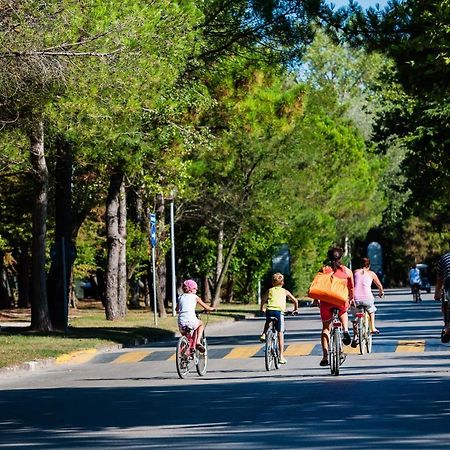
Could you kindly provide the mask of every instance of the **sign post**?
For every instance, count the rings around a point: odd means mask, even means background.
[[[156,233],[156,214],[151,212],[150,217],[150,238],[151,250],[152,268],[153,290],[153,297],[154,319],[154,323],[157,327],[157,309],[156,288],[156,262],[155,260],[156,256],[156,252],[155,250],[157,242]]]

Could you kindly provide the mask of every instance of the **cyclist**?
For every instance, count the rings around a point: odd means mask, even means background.
[[[409,271],[409,281],[411,288],[411,289],[413,296],[413,301],[421,301],[420,287],[422,283],[419,269],[417,267],[416,263],[414,263]]]
[[[327,264],[321,269],[325,273],[334,272],[334,276],[338,278],[346,279],[349,296],[349,301],[353,301],[353,288],[354,284],[352,271],[341,263],[343,252],[342,248],[338,247],[333,247],[329,249],[327,256],[328,256]],[[332,319],[332,310],[338,307],[330,303],[320,300],[319,302],[320,314],[322,322],[321,342],[323,357],[320,362],[320,366],[324,366],[328,365],[328,356],[329,338]],[[339,315],[343,329],[343,341],[344,345],[348,345],[351,343],[351,339],[348,329],[348,303],[345,306],[339,307]]]
[[[289,291],[283,288],[284,282],[284,276],[278,272],[272,275],[272,283],[273,287],[268,290],[262,297],[260,309],[263,313],[265,303],[267,303],[266,314],[266,320],[263,331],[260,337],[260,342],[265,342],[266,338],[266,334],[270,324],[272,317],[277,317],[276,328],[278,332],[278,335],[280,354],[279,364],[286,364],[286,360],[284,357],[284,313],[286,309],[286,297],[293,302],[295,307],[293,312],[297,312],[298,308],[298,301]]]
[[[182,286],[183,290],[183,294],[178,299],[176,310],[179,313],[178,320],[179,331],[183,334],[185,333],[185,328],[189,328],[193,330],[197,330],[197,337],[196,348],[203,353],[205,352],[205,348],[200,342],[201,338],[203,334],[204,326],[203,322],[196,316],[195,309],[197,304],[198,304],[207,311],[211,312],[215,310],[215,309],[206,304],[196,294],[198,287],[197,283],[192,278],[184,281]]]
[[[379,330],[375,326],[375,313],[377,309],[374,303],[375,302],[371,287],[374,282],[378,289],[378,296],[381,298],[384,292],[383,287],[376,273],[370,270],[370,259],[366,257],[362,259],[362,267],[354,271],[354,296],[355,306],[351,309],[355,320],[356,319],[357,306],[361,305],[366,306],[370,316],[370,323],[371,333],[375,334],[379,334]],[[356,320],[353,321],[353,339],[351,346],[354,348],[358,346],[357,332],[356,327]]]
[[[437,266],[437,277],[434,298],[437,300],[441,299],[441,306],[444,322],[444,328],[441,337],[441,342],[446,343],[450,342],[450,324],[447,320],[447,311],[450,298],[450,252],[448,252],[440,257]]]

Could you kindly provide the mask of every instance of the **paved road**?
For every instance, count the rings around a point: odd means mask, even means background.
[[[390,291],[379,307],[378,324],[383,334],[374,339],[374,353],[370,355],[349,354],[339,377],[329,376],[329,370],[318,366],[320,358],[318,309],[304,308],[299,316],[287,320],[288,364],[278,371],[269,373],[264,370],[264,359],[257,339],[262,327],[262,319],[254,319],[216,328],[208,327],[211,360],[208,373],[203,379],[194,374],[187,380],[178,379],[172,358],[174,342],[99,354],[84,354],[49,368],[0,379],[0,448],[26,447],[48,449],[103,448],[170,448],[179,449],[196,447],[222,449],[346,448],[351,449],[434,449],[447,448],[450,440],[450,346],[440,344],[438,337],[440,329],[439,304],[425,294],[423,303],[413,304],[407,291]]]

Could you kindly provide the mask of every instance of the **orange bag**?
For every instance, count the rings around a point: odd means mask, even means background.
[[[319,272],[315,277],[309,289],[308,294],[309,297],[314,299],[321,300],[340,307],[346,306],[348,302],[348,294],[347,279],[335,277],[332,272],[329,273]]]

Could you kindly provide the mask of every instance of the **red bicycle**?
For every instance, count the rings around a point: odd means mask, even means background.
[[[206,351],[202,352],[196,349],[197,337],[197,330],[187,327],[185,327],[178,341],[176,349],[176,366],[179,377],[183,379],[187,377],[193,365],[195,365],[198,375],[201,376],[205,375],[207,371],[208,353],[208,347],[204,330],[200,342]]]

